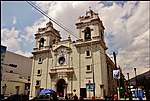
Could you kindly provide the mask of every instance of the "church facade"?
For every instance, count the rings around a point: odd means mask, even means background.
[[[34,97],[43,89],[47,88],[55,90],[59,96],[63,97],[67,94],[72,95],[77,94],[77,96],[81,96],[86,98],[94,96],[97,97],[104,97],[105,95],[109,95],[109,93],[115,91],[108,88],[116,88],[112,86],[116,83],[112,80],[112,75],[108,75],[113,71],[115,65],[111,66],[107,64],[112,60],[106,55],[107,48],[104,39],[104,28],[103,24],[98,15],[90,9],[87,11],[85,16],[80,16],[75,24],[77,29],[77,34],[78,38],[76,41],[72,41],[70,36],[65,40],[61,40],[61,36],[58,30],[54,29],[52,22],[49,21],[44,28],[39,28],[35,36],[35,45],[33,53],[32,51],[33,56],[33,60],[31,78],[30,97]],[[111,82],[113,84],[108,84]]]

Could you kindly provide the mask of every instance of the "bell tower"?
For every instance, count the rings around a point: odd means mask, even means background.
[[[93,9],[92,11],[90,7],[89,10],[90,11],[87,11],[85,16],[80,16],[78,19],[77,24],[76,22],[78,36],[79,40],[78,38],[77,43],[78,41],[81,42],[93,41],[100,40],[103,44],[105,47],[104,36],[104,29],[105,29],[102,22],[99,17],[97,13],[93,12]]]
[[[107,90],[108,85],[107,81],[108,81],[106,77],[107,77],[107,71],[106,56],[106,52],[107,48],[105,44],[104,37],[104,31],[105,29],[102,22],[99,17],[97,13],[93,12],[93,9],[92,11],[90,7],[88,11],[87,10],[85,16],[79,16],[77,23],[74,25],[76,25],[78,38],[76,41],[75,46],[77,50],[78,54],[78,61],[79,59],[78,65],[79,70],[78,74],[80,79],[79,80],[79,88],[82,88],[83,81],[82,80],[83,78],[87,81],[91,80],[90,81],[90,82],[92,90],[90,91],[87,90],[86,93],[88,93],[90,95],[87,95],[89,98],[91,93],[92,95],[93,94],[92,96],[98,95],[102,96],[106,94],[107,95],[108,88]],[[102,87],[101,89],[99,85],[104,85],[103,89]],[[88,84],[89,86],[89,82],[86,82],[86,88]],[[83,75],[83,72],[82,71],[86,71]],[[102,91],[106,90],[105,91],[105,92]]]
[[[46,27],[42,28],[38,28],[38,30],[36,34],[35,33],[35,38],[36,42],[35,40],[35,46],[34,51],[43,50],[44,49],[48,49],[52,48],[52,45],[60,41],[61,37],[59,33],[59,31],[57,31],[57,30],[53,28],[53,25],[51,21],[49,21],[46,25]]]

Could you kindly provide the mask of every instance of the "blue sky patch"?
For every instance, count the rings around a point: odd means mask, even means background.
[[[98,3],[101,4],[102,4],[106,7],[112,6],[113,4],[113,2],[119,5],[124,6],[124,4],[128,1],[102,1]]]
[[[26,27],[31,25],[38,19],[42,17],[42,15],[31,7],[31,6],[24,1],[15,1],[17,2],[13,1],[14,2],[10,1],[5,2],[7,1],[3,2],[2,1],[1,6],[2,10],[1,8],[2,15],[1,20],[3,23],[4,24],[0,27],[5,28],[5,27],[9,28],[13,27],[13,26],[17,28],[22,30]],[[13,24],[13,17],[17,18],[16,19],[16,23],[18,24]]]

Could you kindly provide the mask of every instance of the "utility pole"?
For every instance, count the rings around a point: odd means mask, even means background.
[[[129,88],[128,87],[129,95],[129,100],[132,100],[132,93],[130,87],[130,82],[129,77],[129,73],[127,73],[128,80],[128,84]]]
[[[116,59],[116,55],[114,51],[113,53],[115,65],[115,69],[117,70],[117,66]]]
[[[138,89],[137,80],[136,69],[135,67],[134,69],[135,73],[135,78],[136,84],[137,94],[137,98],[138,96]]]
[[[129,77],[129,73],[127,73],[128,80],[128,84],[129,88],[128,86],[128,91],[130,91],[130,84]]]
[[[91,52],[92,62],[92,66],[93,78],[93,95],[95,98],[95,78],[94,75],[95,77],[94,70],[94,62],[93,55],[92,44],[92,40],[91,43]]]
[[[120,100],[120,86],[117,78],[117,90],[118,96],[118,100]],[[115,69],[117,70],[119,68],[117,68],[116,55],[114,51],[113,53],[115,65]]]

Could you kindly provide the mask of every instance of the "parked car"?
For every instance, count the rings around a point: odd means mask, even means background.
[[[54,101],[58,100],[57,96],[54,92],[53,94],[48,94],[42,95],[38,95],[32,99],[32,101],[41,100],[54,100]]]
[[[9,94],[4,94],[6,95],[2,94],[1,95],[1,100],[3,101],[9,97],[11,95]]]
[[[11,95],[5,99],[3,100],[6,101],[28,101],[29,100],[29,96],[28,95],[18,94],[15,94]]]
[[[1,94],[1,100],[4,100],[4,95]]]

